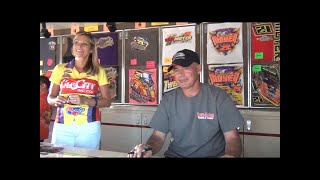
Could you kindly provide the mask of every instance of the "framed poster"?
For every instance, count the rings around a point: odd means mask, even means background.
[[[55,66],[58,63],[59,55],[60,50],[59,52],[58,38],[56,37],[52,37],[48,38],[40,38],[40,75],[42,75],[46,74],[48,70],[53,70]]]
[[[272,22],[265,22],[263,23],[252,23],[251,30],[252,48],[251,52],[251,56],[252,62],[265,62],[280,61],[280,23]]]
[[[111,65],[118,65],[118,33],[96,33],[98,34],[93,34],[93,36],[96,40],[97,51],[98,55],[99,62],[102,66]]]
[[[163,32],[162,39],[162,66],[171,65],[172,61],[172,58],[176,52],[177,52],[184,49],[191,49],[189,50],[195,51],[195,44],[196,46],[195,39],[195,26],[184,26],[186,27],[165,28],[162,29],[162,34]]]
[[[129,71],[129,103],[138,104],[157,104],[157,92],[156,94],[157,80],[156,69],[141,70],[131,69]]]
[[[119,83],[118,79],[119,75],[119,67],[117,66],[110,66],[108,67],[104,67],[104,69],[107,75],[108,79],[110,83],[109,86],[109,90],[111,95],[111,99],[114,100],[118,100],[119,93]]]
[[[150,29],[141,29],[131,30],[125,33],[127,37],[125,40],[125,82],[126,86],[125,93],[125,103],[139,104],[148,105],[153,105],[158,104],[158,76],[159,58],[158,54],[159,34],[159,28],[152,28]]]
[[[243,77],[243,65],[241,64],[230,64],[226,65],[208,65],[209,73],[209,84],[212,84],[223,89],[228,93],[235,104],[243,106],[244,104],[244,92],[243,88],[244,84]]]
[[[272,64],[256,64],[252,65],[252,106],[265,106],[267,107],[272,106],[279,107],[280,105],[280,66],[277,62]]]
[[[171,70],[172,71],[168,72],[168,67],[170,66],[163,66],[162,69],[163,74],[162,78],[163,77],[162,81],[163,87],[163,95],[167,92],[168,92],[177,88],[178,87],[179,87],[175,80],[174,79],[173,72],[175,71]]]
[[[243,23],[217,23],[213,24],[208,24],[207,27],[207,64],[215,64],[236,63],[243,63],[243,46],[242,33],[243,29],[242,27]]]

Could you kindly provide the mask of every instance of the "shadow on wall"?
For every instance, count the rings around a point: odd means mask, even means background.
[[[73,41],[72,37],[66,37],[68,38],[64,38],[63,53],[63,63],[65,63],[69,62],[74,59],[74,55],[73,57],[72,52]]]

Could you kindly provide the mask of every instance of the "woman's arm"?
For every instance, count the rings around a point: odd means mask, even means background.
[[[109,86],[108,84],[104,84],[106,85],[99,86],[101,94],[101,96],[99,100],[98,98],[97,107],[101,108],[99,107],[110,107],[111,105],[111,95],[109,90]]]
[[[60,86],[53,83],[51,83],[48,97],[47,98],[48,103],[51,105],[55,106],[59,106],[63,104],[68,103],[68,99],[62,96],[59,96],[60,88]]]

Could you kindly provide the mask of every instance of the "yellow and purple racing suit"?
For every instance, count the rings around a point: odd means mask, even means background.
[[[99,66],[99,73],[95,75],[88,75],[86,72],[80,73],[74,67],[75,60],[73,60],[68,63],[58,64],[54,69],[50,79],[51,82],[57,85],[60,85],[60,95],[66,97],[67,97],[71,94],[78,94],[82,96],[97,98],[97,93],[99,90],[99,86],[104,85],[109,83],[107,76],[103,68]],[[94,106],[90,106],[82,104],[75,105],[67,103],[57,108],[57,112],[55,122],[68,125],[72,125],[73,121],[75,121],[76,125],[79,125],[96,121],[100,120],[96,115],[99,110]]]

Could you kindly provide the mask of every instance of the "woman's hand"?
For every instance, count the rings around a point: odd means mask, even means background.
[[[68,98],[68,102],[71,104],[72,104],[76,105],[81,104],[81,97],[77,94],[70,94]]]
[[[66,103],[68,103],[68,99],[62,96],[57,96],[55,100],[55,106],[60,106]]]

